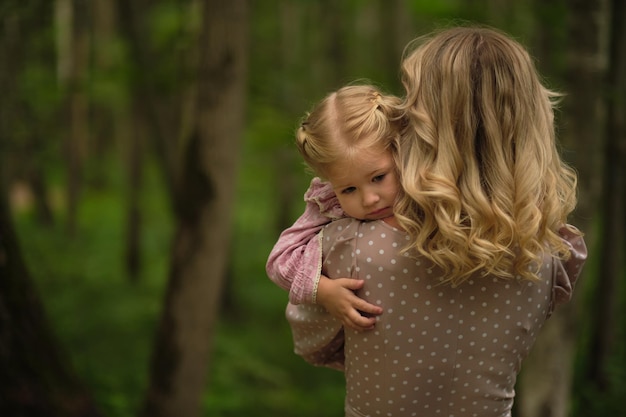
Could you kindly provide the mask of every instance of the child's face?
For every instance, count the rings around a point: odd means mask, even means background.
[[[335,164],[328,172],[328,179],[332,186],[345,213],[351,217],[363,220],[376,220],[383,219],[393,216],[393,206],[399,190],[399,185],[391,152],[387,151],[376,152],[361,150],[351,160]]]

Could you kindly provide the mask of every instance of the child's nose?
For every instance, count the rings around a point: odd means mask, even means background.
[[[363,205],[366,206],[370,206],[378,202],[380,199],[377,193],[373,193],[372,192],[368,193],[365,193],[363,197]]]

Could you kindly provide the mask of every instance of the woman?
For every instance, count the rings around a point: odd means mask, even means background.
[[[407,94],[402,107],[410,123],[400,142],[396,156],[402,191],[394,210],[398,228],[382,221],[364,222],[353,219],[336,220],[322,229],[322,274],[333,280],[347,276],[366,280],[356,295],[383,309],[373,330],[361,332],[346,328],[315,305],[288,306],[287,316],[293,330],[296,352],[312,363],[339,367],[345,362],[346,384],[345,416],[393,416],[510,416],[516,377],[541,328],[557,304],[568,300],[587,254],[581,232],[565,223],[575,204],[576,174],[562,162],[556,149],[553,114],[555,94],[543,86],[527,50],[511,38],[495,30],[483,28],[451,28],[428,37],[403,61],[403,80]],[[317,297],[323,299],[326,286],[322,278]]]

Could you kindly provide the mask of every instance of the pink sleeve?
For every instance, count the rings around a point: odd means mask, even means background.
[[[321,269],[321,246],[318,233],[324,225],[335,219],[343,217],[343,213],[333,190],[330,184],[323,182],[318,178],[314,178],[304,197],[306,204],[305,211],[297,221],[289,228],[282,232],[277,242],[269,255],[266,265],[266,273],[272,281],[282,288],[289,291],[289,299],[292,304],[308,303],[313,305],[316,301],[316,295]]]
[[[551,313],[558,306],[571,300],[574,288],[587,258],[587,248],[582,235],[574,226],[566,225],[559,230],[559,234],[569,247],[571,256],[568,260],[564,260],[554,259],[552,298]]]

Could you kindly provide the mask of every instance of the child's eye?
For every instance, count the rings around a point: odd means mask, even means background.
[[[355,187],[347,187],[340,192],[343,194],[349,194],[353,193],[356,189]]]
[[[372,182],[379,182],[383,180],[386,174],[383,174],[375,176],[372,180]]]

